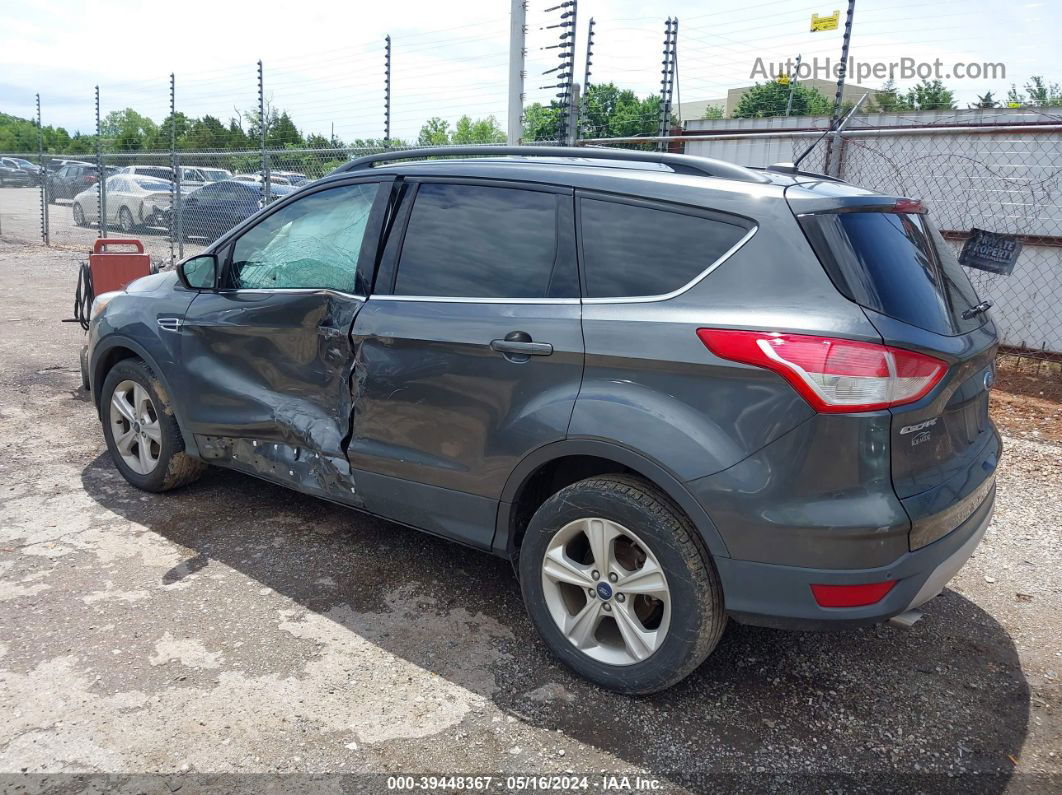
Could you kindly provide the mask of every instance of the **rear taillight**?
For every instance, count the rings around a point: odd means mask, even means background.
[[[834,585],[814,584],[810,586],[815,601],[821,607],[837,608],[865,606],[875,604],[885,597],[895,584],[894,580],[854,585]]]
[[[916,401],[924,396],[940,381],[948,368],[945,362],[923,354],[878,344],[826,337],[738,330],[698,329],[697,334],[706,347],[719,357],[771,370],[785,378],[817,412],[838,413],[877,410]]]
[[[83,184],[92,184],[96,182],[97,177],[93,175],[84,175],[82,178]]]

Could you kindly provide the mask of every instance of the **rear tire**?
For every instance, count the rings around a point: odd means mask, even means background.
[[[191,483],[201,475],[207,465],[184,452],[184,442],[166,392],[149,366],[142,359],[130,358],[119,362],[107,373],[101,392],[101,401],[104,434],[108,449],[117,468],[131,485],[150,492],[162,492]]]
[[[86,220],[83,209],[79,203],[75,202],[73,206],[73,219],[75,224],[80,227],[86,226]]]
[[[519,555],[519,569],[524,600],[534,625],[553,653],[576,673],[605,688],[630,695],[649,694],[669,687],[693,672],[716,646],[727,621],[719,576],[692,523],[666,495],[639,477],[616,475],[589,478],[566,487],[546,501],[531,518]],[[594,628],[586,631],[583,615]]]

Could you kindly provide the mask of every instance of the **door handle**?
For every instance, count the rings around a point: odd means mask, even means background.
[[[491,341],[490,346],[493,351],[509,356],[521,357],[521,361],[526,361],[526,357],[533,355],[552,355],[553,347],[550,343],[533,342],[531,337],[527,332],[519,331],[512,331],[503,339],[496,339]]]

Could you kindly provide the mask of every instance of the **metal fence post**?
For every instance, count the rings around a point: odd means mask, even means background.
[[[42,127],[40,94],[36,93],[36,120],[38,143],[38,152],[40,169],[39,174],[41,182],[40,193],[40,216],[42,240],[45,245],[50,245],[50,233],[49,226],[47,172],[45,167],[44,156],[43,131]]]
[[[842,46],[840,62],[838,66],[838,78],[834,104],[830,127],[835,129],[840,119],[847,68],[847,64],[854,14],[855,0],[848,0],[847,14]],[[825,156],[825,173],[832,174],[831,169],[835,145],[835,136],[831,135],[827,141],[827,148]]]
[[[591,73],[595,19],[591,17],[588,24],[585,65],[583,82],[578,114],[579,118],[576,130],[576,141],[582,133],[584,128],[588,124],[590,83]],[[591,137],[595,131],[590,130]]]
[[[267,124],[264,93],[264,83],[263,62],[258,60],[258,87],[261,165],[263,192],[263,205],[270,204],[271,184],[269,169],[269,159],[266,147],[266,128]]]
[[[385,147],[389,147],[390,142],[391,98],[391,39],[390,35],[385,35],[385,108],[384,141]]]
[[[184,241],[183,226],[183,198],[181,188],[181,176],[179,156],[177,152],[176,129],[175,74],[171,72],[170,79],[170,156],[173,179],[171,183],[172,187],[170,235],[171,263],[174,262],[174,241],[176,237],[177,253],[178,258],[183,259],[184,255],[183,246]]]
[[[666,21],[663,52],[660,105],[659,134],[661,140],[658,145],[659,151],[667,151],[668,143],[666,139],[670,135],[672,95],[674,84],[673,59],[674,31],[672,18],[668,17]]]
[[[97,215],[98,237],[107,238],[106,203],[106,178],[102,155],[102,137],[100,111],[100,93],[98,84],[95,89],[96,154],[97,186]]]

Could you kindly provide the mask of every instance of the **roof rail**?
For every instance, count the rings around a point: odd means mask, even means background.
[[[667,165],[677,172],[688,173],[754,183],[767,183],[769,179],[746,168],[724,161],[690,155],[601,147],[583,147],[487,145],[472,146],[464,145],[386,151],[357,158],[338,168],[333,174],[371,168],[378,163],[399,160],[459,156],[505,155],[531,157],[564,157],[648,163]]]

